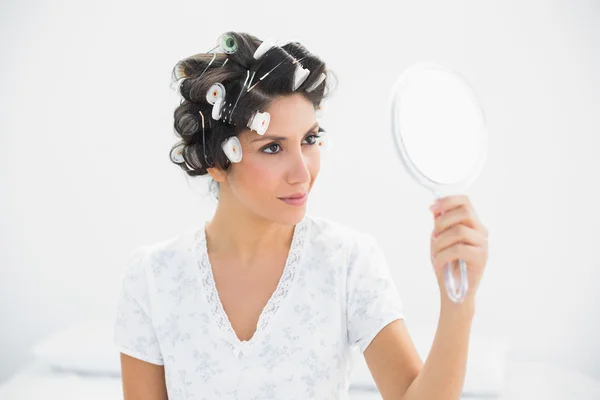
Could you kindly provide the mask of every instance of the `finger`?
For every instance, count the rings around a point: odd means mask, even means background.
[[[471,209],[465,206],[461,206],[437,217],[434,222],[434,231],[438,236],[444,231],[454,225],[462,223],[474,229],[479,230],[479,221],[475,218]]]
[[[471,203],[467,195],[452,195],[437,199],[437,200],[432,207],[439,213],[445,213],[455,208],[459,207],[463,205],[467,206],[471,206]]]
[[[479,229],[485,237],[487,239],[489,235],[489,233],[488,229],[480,222],[479,221],[480,229]]]
[[[434,258],[434,268],[438,269],[455,260],[464,260],[468,264],[476,262],[484,256],[484,251],[481,247],[460,243],[461,244],[456,244],[438,253]]]
[[[463,243],[478,246],[485,246],[487,241],[485,237],[481,232],[474,229],[463,224],[458,224],[449,228],[432,240],[432,251],[434,255],[457,243]]]
[[[475,229],[482,231],[486,236],[488,233],[487,228],[482,225],[476,212],[469,198],[465,195],[457,195],[453,196],[449,196],[438,199],[431,207],[430,205],[430,209],[434,214],[434,219],[453,210],[461,207],[465,207],[469,209],[474,221]]]

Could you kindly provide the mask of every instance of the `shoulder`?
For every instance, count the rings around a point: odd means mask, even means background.
[[[375,239],[370,233],[361,230],[346,223],[341,222],[322,217],[312,216],[306,217],[311,245],[322,246],[330,250],[337,248],[342,248],[347,254],[351,254],[359,250],[360,248],[373,243]]]
[[[347,224],[322,217],[310,215],[306,215],[306,219],[311,238],[312,237],[324,240],[338,239],[345,240],[360,234],[361,232],[355,228]]]
[[[178,234],[164,237],[154,241],[139,245],[130,251],[128,267],[130,275],[146,275],[150,272],[159,272],[164,270],[169,265],[176,265],[180,262],[185,260],[193,254],[199,228],[195,228],[184,231]]]

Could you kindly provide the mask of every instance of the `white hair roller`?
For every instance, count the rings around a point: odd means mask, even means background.
[[[252,115],[249,120],[247,126],[252,130],[256,131],[260,135],[264,135],[264,134],[268,128],[270,121],[270,114],[267,112],[260,112],[258,111]]]
[[[229,160],[233,163],[239,163],[242,158],[242,147],[240,142],[237,136],[232,136],[225,140],[222,144],[222,148],[225,154]]]
[[[188,77],[183,77],[179,79],[172,85],[172,89],[174,89],[181,97],[181,88],[183,83],[187,78]]]
[[[330,150],[331,146],[331,139],[328,134],[324,133],[321,133],[320,137],[317,138],[317,142],[316,144],[321,152],[326,153]]]
[[[238,49],[238,45],[237,41],[233,35],[229,33],[224,33],[219,37],[218,41],[219,47],[221,51],[227,54],[231,54],[235,53]]]
[[[226,91],[224,86],[220,83],[216,83],[211,86],[207,92],[206,97],[208,103],[212,105],[214,105],[217,99],[220,98],[225,98]]]
[[[302,67],[299,62],[297,62],[297,66],[294,75],[294,85],[293,90],[295,91],[305,81],[310,73],[310,70],[307,69]]]
[[[306,89],[306,92],[311,92],[315,89],[326,79],[326,75],[325,73],[321,73],[319,77],[310,87]]]
[[[276,42],[277,46],[282,47],[286,46],[288,44],[294,42],[298,42],[295,40],[279,40]]]
[[[212,118],[216,120],[219,120],[221,116],[221,111],[224,99],[220,97],[215,100],[212,111]]]
[[[182,142],[172,148],[170,155],[171,160],[175,163],[179,164],[184,162],[186,160],[184,160],[182,152],[185,145],[183,142]]]
[[[266,39],[266,40],[262,42],[256,50],[254,54],[254,58],[257,60],[261,58],[265,53],[273,47],[275,46],[275,41],[271,39]]]

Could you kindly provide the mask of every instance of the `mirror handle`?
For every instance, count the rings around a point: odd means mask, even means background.
[[[456,280],[454,276],[454,272],[455,262],[448,263],[445,267],[445,285],[447,293],[449,299],[455,303],[459,303],[463,301],[466,295],[468,290],[467,267],[465,260],[456,260],[459,261],[459,284],[457,288]]]
[[[456,260],[448,263],[444,268],[445,284],[447,294],[450,300],[456,303],[461,303],[464,299],[467,293],[468,289],[467,264],[464,260]],[[459,263],[459,273],[458,286],[454,275],[454,270],[456,267],[456,261]],[[434,193],[434,199],[436,200],[442,197],[442,194],[438,193]]]

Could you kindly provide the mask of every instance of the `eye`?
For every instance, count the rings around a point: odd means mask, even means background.
[[[317,140],[321,135],[318,134],[325,131],[323,128],[319,127],[318,132],[315,133],[310,135],[305,138],[308,142],[308,144],[313,145],[317,143]]]
[[[319,136],[316,134],[312,134],[308,136],[304,139],[309,143],[307,144],[313,145],[315,144],[317,139]]]
[[[279,152],[272,149],[275,149],[280,148],[280,145],[276,143],[273,143],[264,147],[262,151],[266,153],[267,154],[275,154]],[[273,151],[269,152],[265,151],[267,150],[271,150]]]

